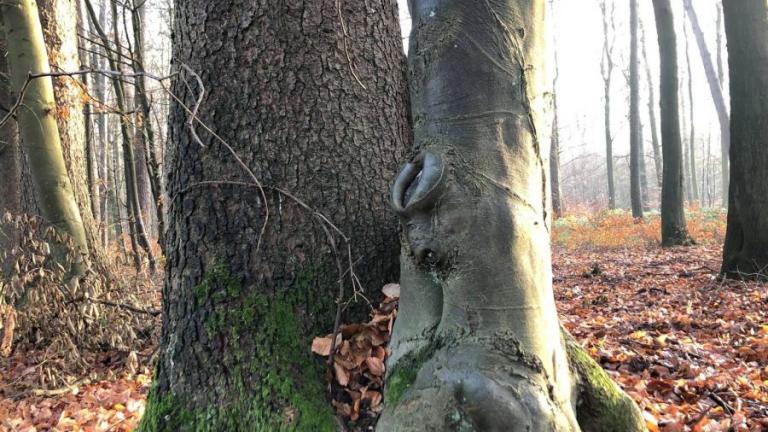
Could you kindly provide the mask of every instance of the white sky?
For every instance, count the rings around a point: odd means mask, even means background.
[[[598,0],[554,0],[552,12],[549,17],[554,28],[553,35],[558,56],[560,73],[557,87],[562,151],[561,164],[587,152],[604,154],[603,97],[603,84],[600,67],[603,40],[602,17]],[[629,1],[614,0],[617,32],[615,44],[616,67],[613,74],[612,95],[612,125],[614,137],[614,154],[620,158],[629,152],[628,110],[628,84],[625,77],[629,55]],[[695,119],[698,145],[703,147],[710,131],[714,149],[719,139],[717,120],[695,40],[689,28],[690,52],[694,89]],[[651,2],[639,1],[641,19],[645,27],[649,60],[658,104],[658,46]],[[716,62],[716,0],[695,0],[694,5],[714,62]],[[678,66],[682,86],[687,85],[683,24],[688,25],[682,6],[683,1],[672,1],[678,41]],[[405,46],[411,26],[406,0],[398,0]],[[646,104],[648,95],[643,67],[641,62],[641,114],[643,123],[648,125]],[[681,109],[681,121],[683,137],[688,135],[687,107],[684,113]],[[644,134],[646,150],[651,152],[649,128]],[[681,97],[688,107],[687,86]]]

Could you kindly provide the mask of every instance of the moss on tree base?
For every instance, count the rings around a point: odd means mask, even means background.
[[[290,288],[268,295],[242,286],[225,265],[217,264],[210,267],[199,284],[191,289],[197,309],[207,311],[201,326],[205,334],[200,343],[214,352],[209,358],[216,366],[203,365],[211,373],[203,381],[208,387],[198,389],[196,394],[176,394],[164,379],[162,358],[158,364],[156,376],[158,381],[149,394],[145,413],[138,431],[308,431],[331,432],[337,429],[335,417],[326,396],[327,392],[323,384],[323,364],[311,355],[309,336],[316,329],[308,330],[300,314],[329,314],[328,322],[332,322],[333,308],[321,300],[312,301],[317,274],[310,265],[298,272]],[[206,392],[226,396],[217,400],[210,396],[200,396]],[[190,373],[205,374],[206,370],[195,370]],[[215,371],[225,371],[221,376]]]

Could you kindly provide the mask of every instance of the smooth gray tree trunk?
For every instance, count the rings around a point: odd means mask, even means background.
[[[378,432],[441,431],[630,431],[646,429],[636,406],[614,386],[601,369],[560,328],[551,285],[549,187],[547,156],[550,127],[544,108],[551,84],[546,67],[545,0],[470,3],[463,0],[423,0],[410,2],[413,25],[409,49],[411,107],[414,120],[414,158],[401,169],[392,189],[392,203],[404,226],[400,308],[392,337],[385,392],[385,409],[376,428]],[[603,383],[604,398],[595,398],[595,376]]]

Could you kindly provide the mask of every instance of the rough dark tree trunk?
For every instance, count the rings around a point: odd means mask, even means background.
[[[636,218],[643,218],[643,213],[640,164],[642,156],[641,152],[640,133],[639,92],[639,88],[638,33],[638,25],[637,0],[630,0],[630,53],[629,76],[630,98],[629,128],[630,136],[630,196],[632,215]]]
[[[601,71],[604,87],[604,129],[606,152],[607,184],[608,188],[608,204],[610,209],[616,208],[616,196],[614,176],[613,143],[613,138],[611,130],[611,102],[610,95],[612,75],[614,67],[613,56],[614,39],[615,35],[614,6],[612,2],[609,10],[605,0],[601,0],[600,6],[603,20],[603,47],[601,63]]]
[[[276,188],[288,191],[332,220],[350,238],[355,271],[366,289],[373,291],[398,278],[397,218],[388,211],[388,184],[410,144],[404,60],[396,3],[311,0],[289,2],[257,1],[179,0],[175,8],[173,53],[175,65],[185,64],[198,73],[207,93],[197,116],[231,146],[265,186],[266,203],[258,189],[230,183],[200,184],[205,181],[251,182],[226,147],[198,124],[194,125],[205,147],[195,141],[186,123],[189,113],[177,103],[172,105],[167,165],[169,204],[166,236],[167,273],[163,296],[163,330],[155,384],[140,430],[265,430],[336,431],[335,418],[327,402],[320,361],[311,357],[309,336],[332,330],[340,274],[332,252],[335,248],[347,269],[346,244],[336,235],[330,240],[318,218]],[[191,107],[202,89],[189,71],[182,71],[185,81],[177,78],[172,90]],[[267,208],[270,214],[263,238],[259,239]],[[348,288],[342,303],[353,296]]]
[[[680,129],[678,98],[678,76],[676,39],[672,9],[669,0],[653,0],[653,5],[657,31],[660,56],[660,85],[661,127],[663,158],[663,174],[661,208],[662,246],[684,245],[690,242],[686,227],[683,199],[683,167],[682,144]]]
[[[639,410],[560,329],[552,291],[549,240],[547,157],[549,128],[542,108],[551,83],[546,74],[544,0],[473,3],[462,0],[424,0],[411,2],[412,31],[409,50],[410,82],[416,156],[402,169],[392,189],[392,202],[404,225],[404,255],[401,261],[401,301],[389,357],[384,411],[376,429],[380,432],[439,431],[549,431],[644,430]],[[605,392],[593,399],[597,376]]]
[[[718,117],[720,127],[721,143],[721,152],[722,200],[723,207],[727,206],[729,201],[728,196],[729,167],[730,125],[729,116],[723,95],[721,85],[716,74],[712,59],[691,0],[684,0],[685,10],[695,37],[704,68],[705,74]]]
[[[768,119],[768,44],[768,3],[764,0],[724,0],[723,8],[727,42],[731,106],[731,136],[730,159],[732,164],[727,225],[722,271],[725,275],[734,276],[751,275],[768,281]]]

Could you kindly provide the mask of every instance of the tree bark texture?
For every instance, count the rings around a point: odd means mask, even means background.
[[[636,218],[643,218],[643,213],[642,195],[641,184],[641,150],[640,135],[639,90],[638,25],[637,0],[630,0],[630,56],[629,75],[630,97],[629,129],[630,135],[630,196],[632,215]]]
[[[5,125],[0,125],[0,176],[3,180],[0,184],[0,217],[7,212],[17,214],[20,210],[20,176],[21,172],[20,161],[20,154],[17,124],[15,118],[10,118]],[[0,16],[0,106],[8,108],[16,101],[11,92],[11,86],[7,58],[7,45]],[[7,113],[4,109],[0,109],[0,118],[4,117]],[[0,246],[4,244],[0,240]]]
[[[722,87],[716,74],[710,52],[707,46],[706,41],[691,0],[684,0],[685,11],[690,23],[699,51],[707,81],[719,120],[721,141],[722,206],[726,207],[729,202],[728,198],[729,166],[730,126],[729,116],[722,91]]]
[[[198,74],[207,92],[197,117],[226,141],[265,186],[266,203],[258,188],[234,184],[203,184],[199,182],[252,182],[225,146],[197,123],[195,127],[204,147],[195,140],[187,124],[189,113],[177,103],[172,104],[167,165],[169,202],[166,238],[167,261],[162,338],[156,377],[141,430],[192,430],[200,426],[216,430],[271,430],[336,431],[335,419],[326,398],[320,362],[310,354],[310,336],[332,331],[340,273],[333,252],[337,250],[344,270],[349,266],[345,243],[315,215],[276,188],[287,191],[330,219],[351,240],[354,269],[368,295],[398,278],[397,220],[388,206],[389,182],[408,150],[410,139],[405,68],[396,3],[310,0],[277,3],[265,0],[179,0],[176,5],[173,48],[174,65],[185,65]],[[201,89],[193,75],[184,70],[172,89],[191,109]],[[347,291],[339,302],[350,300],[349,275],[342,276]],[[259,238],[267,208],[270,216],[263,237]]]
[[[676,39],[673,14],[669,0],[653,0],[653,5],[657,31],[660,56],[660,80],[661,132],[663,156],[663,173],[661,206],[662,246],[684,245],[690,241],[687,233],[684,210],[683,183],[683,165],[682,142],[680,128],[678,95],[679,95]]]
[[[30,174],[42,217],[49,223],[71,236],[76,246],[84,253],[88,252],[86,233],[65,162],[57,122],[57,104],[54,98],[54,88],[50,77],[33,79],[27,85],[28,75],[46,73],[50,71],[37,4],[32,0],[10,0],[0,3],[0,11],[4,20],[6,40],[8,45],[8,61],[13,91],[17,98],[26,85],[22,101],[25,107],[17,112],[22,143],[30,169]],[[85,269],[75,266],[73,270],[78,274]]]
[[[731,106],[731,139],[730,156],[731,164],[729,202],[722,272],[731,276],[750,276],[768,280],[768,3],[764,0],[724,0],[723,8],[727,42]]]
[[[638,409],[631,403],[613,411],[614,423],[607,427],[600,408],[593,410],[581,382],[595,382],[577,371],[560,329],[551,286],[548,199],[548,135],[551,130],[545,111],[551,82],[546,71],[545,0],[475,3],[459,0],[410,1],[413,26],[409,47],[410,86],[416,155],[401,170],[392,189],[392,204],[404,224],[400,307],[390,347],[384,410],[377,431],[512,431],[643,430]],[[608,379],[605,388],[618,391]],[[619,395],[612,402],[627,401]]]

